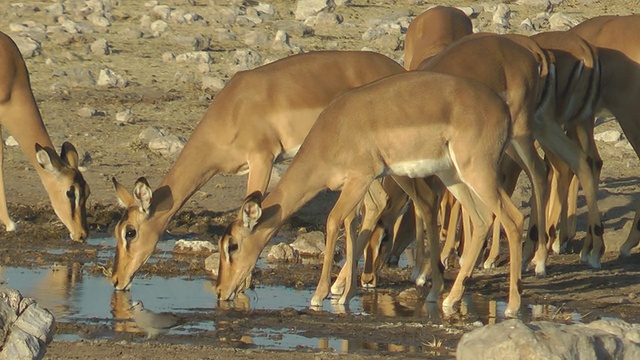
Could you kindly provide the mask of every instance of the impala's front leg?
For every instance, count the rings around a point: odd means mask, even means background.
[[[249,170],[246,194],[245,196],[248,196],[256,191],[259,191],[263,194],[265,194],[269,184],[271,176],[274,158],[271,154],[259,153],[261,154],[256,154],[250,157],[248,161]]]
[[[14,231],[18,228],[15,223],[9,216],[7,206],[5,190],[4,182],[3,167],[3,154],[4,146],[0,141],[0,220],[5,226],[7,231]],[[0,132],[1,135],[1,129]]]
[[[348,183],[344,185],[340,195],[327,220],[326,231],[326,240],[322,273],[315,293],[311,300],[311,306],[316,307],[322,306],[322,301],[329,293],[332,268],[337,237],[340,226],[362,200],[371,184],[372,179],[361,178],[357,179],[351,179]],[[352,258],[356,256],[353,251],[355,247],[354,240],[350,240],[351,244],[347,244],[347,251],[352,253],[346,255],[348,260],[351,256],[352,262],[347,261],[350,268],[346,278],[344,294],[338,302],[342,305],[346,305],[355,291],[355,282],[354,271],[356,262]]]

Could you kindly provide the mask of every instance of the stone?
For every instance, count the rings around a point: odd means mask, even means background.
[[[91,87],[95,85],[96,81],[92,72],[88,70],[75,67],[73,67],[68,75],[69,85],[73,87],[77,86],[78,87]]]
[[[170,7],[166,5],[157,5],[151,10],[151,14],[154,19],[164,20],[168,20],[172,11]]]
[[[111,54],[111,51],[110,46],[107,40],[103,38],[101,38],[92,43],[90,47],[92,52],[97,55],[107,55]]]
[[[588,324],[577,324],[567,325],[545,321],[536,321],[526,324],[516,318],[493,325],[488,325],[465,334],[458,343],[456,354],[457,359],[461,360],[472,359],[515,359],[519,358],[542,359],[636,359],[640,358],[640,346],[637,342],[640,335],[640,324],[629,324],[617,319],[608,319],[598,320]]]
[[[242,38],[243,43],[248,46],[254,48],[262,48],[266,47],[269,43],[269,36],[266,32],[262,31],[251,31],[244,35]]]
[[[193,51],[195,52],[190,52],[177,55],[175,59],[177,63],[212,63],[213,60],[209,52],[203,51]]]
[[[87,118],[89,118],[96,115],[97,113],[96,109],[88,107],[84,107],[80,109],[79,109],[77,113],[80,117]]]
[[[323,10],[327,10],[331,9],[332,0],[298,0],[295,8],[294,15],[296,20],[305,20],[307,17],[316,15]]]
[[[600,133],[594,134],[594,140],[597,141],[609,142],[609,143],[613,142],[617,142],[621,140],[622,136],[622,135],[619,131],[613,130],[609,130]]]
[[[211,253],[217,251],[217,247],[212,243],[208,241],[201,241],[180,239],[175,243],[173,251],[177,253]]]
[[[18,47],[24,59],[32,58],[41,54],[41,43],[29,37],[15,37],[12,38]]]
[[[202,90],[209,90],[218,91],[222,89],[223,89],[226,84],[225,81],[217,77],[209,76],[204,76],[202,79]]]
[[[116,121],[120,123],[132,123],[133,121],[133,117],[132,113],[130,109],[126,109],[116,114]]]
[[[499,28],[510,28],[510,23],[511,11],[508,5],[501,2],[497,7],[493,15],[492,19],[494,24]]]
[[[563,13],[553,13],[549,18],[549,22],[551,30],[558,31],[563,30],[567,30],[575,26],[580,23],[576,19],[572,18],[567,15]]]
[[[151,151],[165,157],[173,157],[180,153],[184,146],[187,141],[175,135],[168,135],[163,137],[154,139],[149,142],[148,147]]]
[[[159,128],[152,126],[145,128],[138,136],[138,140],[139,139],[143,141],[148,142],[154,139],[164,137],[165,135],[165,131]]]
[[[293,21],[288,21],[279,21],[274,24],[274,30],[278,31],[282,30],[293,36],[301,37],[312,36],[315,34],[315,30],[311,27],[302,23]]]
[[[217,279],[219,267],[220,252],[217,252],[212,254],[205,259],[205,270],[211,272],[212,276]]]
[[[110,69],[106,68],[100,71],[96,85],[100,86],[113,87],[117,87],[122,88],[128,86],[128,81],[122,76],[117,74]]]
[[[298,261],[299,257],[298,252],[291,246],[282,242],[271,247],[267,255],[267,261],[273,263],[278,263],[287,262],[294,263]]]
[[[5,141],[5,145],[8,146],[12,147],[19,146],[18,142],[16,140],[13,136],[9,135]]]
[[[98,27],[104,28],[108,27],[112,25],[110,20],[104,16],[102,15],[95,14],[91,14],[87,16],[87,20],[88,20],[94,25]]]
[[[162,20],[156,20],[150,24],[150,30],[151,30],[154,37],[158,37],[159,36],[167,30],[169,26],[168,23]]]
[[[323,232],[319,231],[311,231],[313,232],[306,233],[299,235],[296,239],[291,245],[292,248],[298,252],[300,256],[307,257],[318,257],[324,253],[325,247],[325,236]]]
[[[258,67],[262,65],[262,56],[256,51],[249,49],[237,49],[234,54],[235,60],[236,70],[239,71],[252,69]]]
[[[168,62],[172,62],[176,60],[176,55],[171,52],[166,52],[162,54],[162,58],[163,62],[167,63]]]

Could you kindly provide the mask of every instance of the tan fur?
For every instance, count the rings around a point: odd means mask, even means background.
[[[44,125],[31,89],[28,71],[16,44],[5,34],[0,31],[0,125],[8,130],[17,141],[30,162],[34,166],[49,197],[54,211],[70,232],[71,240],[83,241],[87,238],[88,229],[86,221],[86,201],[91,193],[78,168],[78,155],[75,148],[69,143],[63,144],[61,155],[56,154],[54,147]],[[15,230],[15,224],[8,215],[2,165],[3,146],[0,146],[0,219],[8,230]]]
[[[299,147],[319,114],[336,95],[381,78],[405,71],[399,64],[385,56],[371,52],[357,51],[319,51],[288,57],[253,70],[236,73],[221,92],[215,98],[171,169],[151,196],[150,204],[151,214],[142,214],[134,207],[129,207],[116,229],[119,258],[113,272],[112,281],[116,289],[127,289],[135,273],[151,254],[171,218],[195,192],[219,172],[233,174],[248,172],[247,195],[257,191],[264,193],[269,182],[273,163],[282,160],[285,154],[291,154]],[[136,230],[135,241],[128,242],[121,239],[122,229],[128,226]]]

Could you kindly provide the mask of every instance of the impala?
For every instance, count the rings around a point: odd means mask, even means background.
[[[584,39],[597,48],[602,70],[602,76],[598,109],[607,109],[615,116],[636,154],[640,154],[640,132],[638,128],[640,121],[640,69],[640,45],[637,40],[640,33],[640,15],[629,15],[627,16],[602,16],[587,20],[570,30]],[[640,242],[640,208],[638,208],[631,231],[627,239],[620,249],[620,255],[629,257],[632,248]]]
[[[31,88],[27,67],[17,47],[10,37],[0,31],[0,124],[12,134],[35,169],[49,197],[54,211],[70,232],[71,239],[75,241],[84,241],[88,233],[86,218],[86,201],[90,194],[90,189],[78,168],[78,155],[74,146],[67,142],[63,143],[60,155],[56,154],[51,140],[44,125]],[[9,216],[7,206],[2,165],[3,147],[0,143],[0,219],[8,232],[16,230],[16,224]]]
[[[236,73],[221,92],[215,98],[177,159],[156,190],[152,190],[144,177],[137,181],[132,195],[113,179],[119,200],[127,209],[115,229],[117,247],[112,282],[117,290],[128,290],[135,273],[147,261],[172,217],[197,190],[219,172],[239,175],[248,173],[247,194],[266,191],[270,178],[273,163],[288,159],[295,155],[318,115],[334,97],[343,92],[404,70],[399,64],[385,56],[371,52],[349,51],[321,51],[291,56],[255,69]]]
[[[481,246],[495,214],[506,229],[511,257],[509,302],[506,315],[514,315],[520,307],[521,273],[521,234],[523,217],[499,185],[497,168],[511,134],[511,123],[508,110],[500,97],[480,83],[447,75],[428,72],[410,72],[389,77],[351,91],[337,98],[319,116],[298,153],[274,190],[264,198],[257,192],[247,197],[236,219],[219,241],[220,257],[218,282],[216,288],[220,300],[231,300],[249,285],[251,273],[263,248],[288,217],[324,188],[342,191],[327,219],[326,232],[326,247],[321,278],[311,302],[311,306],[319,306],[329,293],[331,264],[338,231],[342,221],[349,225],[354,211],[376,178],[391,174],[412,200],[425,219],[433,219],[430,209],[437,206],[437,197],[428,185],[418,189],[424,182],[411,179],[437,175],[469,212],[473,225],[470,258]],[[465,282],[471,273],[473,260],[463,266],[450,293],[444,301],[443,308],[449,312],[463,294]],[[433,285],[428,301],[438,301],[443,288],[442,272],[438,266],[433,266]],[[439,244],[436,227],[426,226],[432,264],[437,264]],[[353,235],[347,243],[347,274],[355,273],[356,255]],[[355,292],[355,276],[349,277],[338,303],[346,305]]]

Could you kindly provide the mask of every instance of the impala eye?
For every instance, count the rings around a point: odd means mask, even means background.
[[[125,234],[125,239],[128,241],[130,241],[135,238],[137,234],[136,230],[131,227],[127,227]]]
[[[75,190],[73,186],[68,190],[67,189],[66,196],[69,198],[67,199],[74,200],[75,198]]]
[[[228,251],[230,254],[238,250],[238,244],[236,243],[229,243],[228,247]]]

